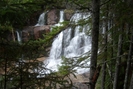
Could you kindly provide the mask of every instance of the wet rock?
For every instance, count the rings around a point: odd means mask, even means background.
[[[64,11],[64,16],[66,21],[69,21],[73,15],[74,13],[74,11],[72,10],[67,9],[65,10]]]
[[[51,25],[57,24],[59,20],[59,10],[55,9],[53,9],[49,11],[46,16],[46,21],[47,19],[46,24]]]
[[[82,74],[77,74],[74,76],[75,75],[70,75],[70,78],[73,84],[73,87],[70,89],[90,89],[88,88],[89,82],[89,72],[89,71]],[[75,76],[76,76],[76,77],[75,78]]]
[[[44,26],[38,26],[33,29],[34,31],[34,35],[36,40],[40,38],[44,38],[43,35],[44,34],[46,34],[50,32],[50,26],[48,25]]]
[[[29,39],[29,32],[27,31],[22,31],[23,36],[22,34],[22,40],[23,42],[27,42]]]
[[[22,31],[22,42],[27,42],[29,39],[33,38],[33,30],[34,26],[26,26],[28,27],[24,27],[24,29]]]
[[[49,25],[45,25],[43,26],[28,26],[23,29],[25,30],[22,30],[22,41],[25,42],[31,39],[34,40],[36,40],[40,38],[43,38],[43,34],[46,34],[50,32],[50,26]]]

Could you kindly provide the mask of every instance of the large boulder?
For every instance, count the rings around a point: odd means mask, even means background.
[[[44,25],[46,26],[38,26],[34,27],[33,32],[34,30],[34,36],[36,40],[40,38],[43,38],[43,34],[46,34],[50,32],[50,26],[48,25]]]
[[[74,14],[74,10],[69,9],[65,9],[67,10],[64,10],[64,19],[67,21],[69,21],[73,15]]]
[[[57,24],[59,20],[59,10],[55,9],[53,9],[49,11],[46,15],[46,21],[47,19],[46,24],[51,25]]]
[[[89,71],[82,74],[76,74],[74,77],[73,75],[70,75],[70,79],[71,79],[71,81],[73,82],[73,84],[75,87],[72,88],[72,89],[90,89],[88,88],[88,83],[90,82],[88,80],[89,80]],[[76,77],[75,77],[76,76]]]
[[[34,26],[26,26],[28,27],[24,27],[24,29],[22,31],[22,41],[25,42],[29,40],[29,39],[33,39],[33,32]]]
[[[46,34],[50,32],[50,26],[49,25],[45,25],[43,26],[29,26],[25,27],[22,31],[22,41],[25,42],[31,39],[36,40],[40,38],[43,38],[43,34]]]

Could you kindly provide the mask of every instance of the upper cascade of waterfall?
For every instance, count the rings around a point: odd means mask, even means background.
[[[62,26],[62,23],[60,23],[64,21],[64,11],[62,10],[61,9],[60,14],[59,22],[53,26]]]
[[[45,15],[45,12],[43,13],[39,16],[38,23],[34,26],[41,26],[45,25],[45,17],[44,19]]]
[[[64,11],[62,9],[60,12],[60,16],[59,23],[63,22],[64,20]]]
[[[71,21],[74,23],[76,23],[80,20],[84,20],[82,19],[86,20],[90,17],[90,13],[88,12],[76,12],[72,17],[70,20]]]
[[[54,40],[52,44],[51,50],[50,53],[48,60],[48,63],[47,68],[49,68],[55,71],[59,70],[58,69],[57,65],[61,65],[61,57],[63,56],[67,58],[71,58],[78,57],[82,55],[83,55],[89,51],[90,51],[91,47],[91,39],[89,35],[86,35],[86,31],[89,31],[89,26],[87,25],[83,25],[85,26],[77,26],[73,29],[74,28],[69,27],[65,30],[60,33]],[[78,12],[80,13],[75,13],[70,20],[71,22],[76,23],[80,20],[85,19],[83,20],[87,20],[87,18],[91,15],[88,13],[82,13]],[[78,68],[76,69],[78,74],[83,73],[89,70],[89,69]],[[63,11],[60,11],[60,18],[59,22],[60,22],[64,21],[63,17],[64,13]],[[84,63],[86,63],[86,65],[88,65],[91,63],[89,61]],[[58,24],[60,23],[56,24],[56,26],[61,26]]]

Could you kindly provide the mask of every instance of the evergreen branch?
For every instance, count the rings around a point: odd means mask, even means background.
[[[106,4],[112,0],[109,0],[105,2],[100,5],[100,7]]]
[[[78,3],[74,1],[73,0],[74,4],[75,4],[81,8],[76,8],[80,10],[82,9],[86,9],[91,12],[93,11],[88,7],[83,6]]]

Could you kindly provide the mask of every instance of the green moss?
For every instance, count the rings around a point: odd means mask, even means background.
[[[64,13],[73,14],[74,12],[74,10],[70,9],[66,9],[65,8]]]

